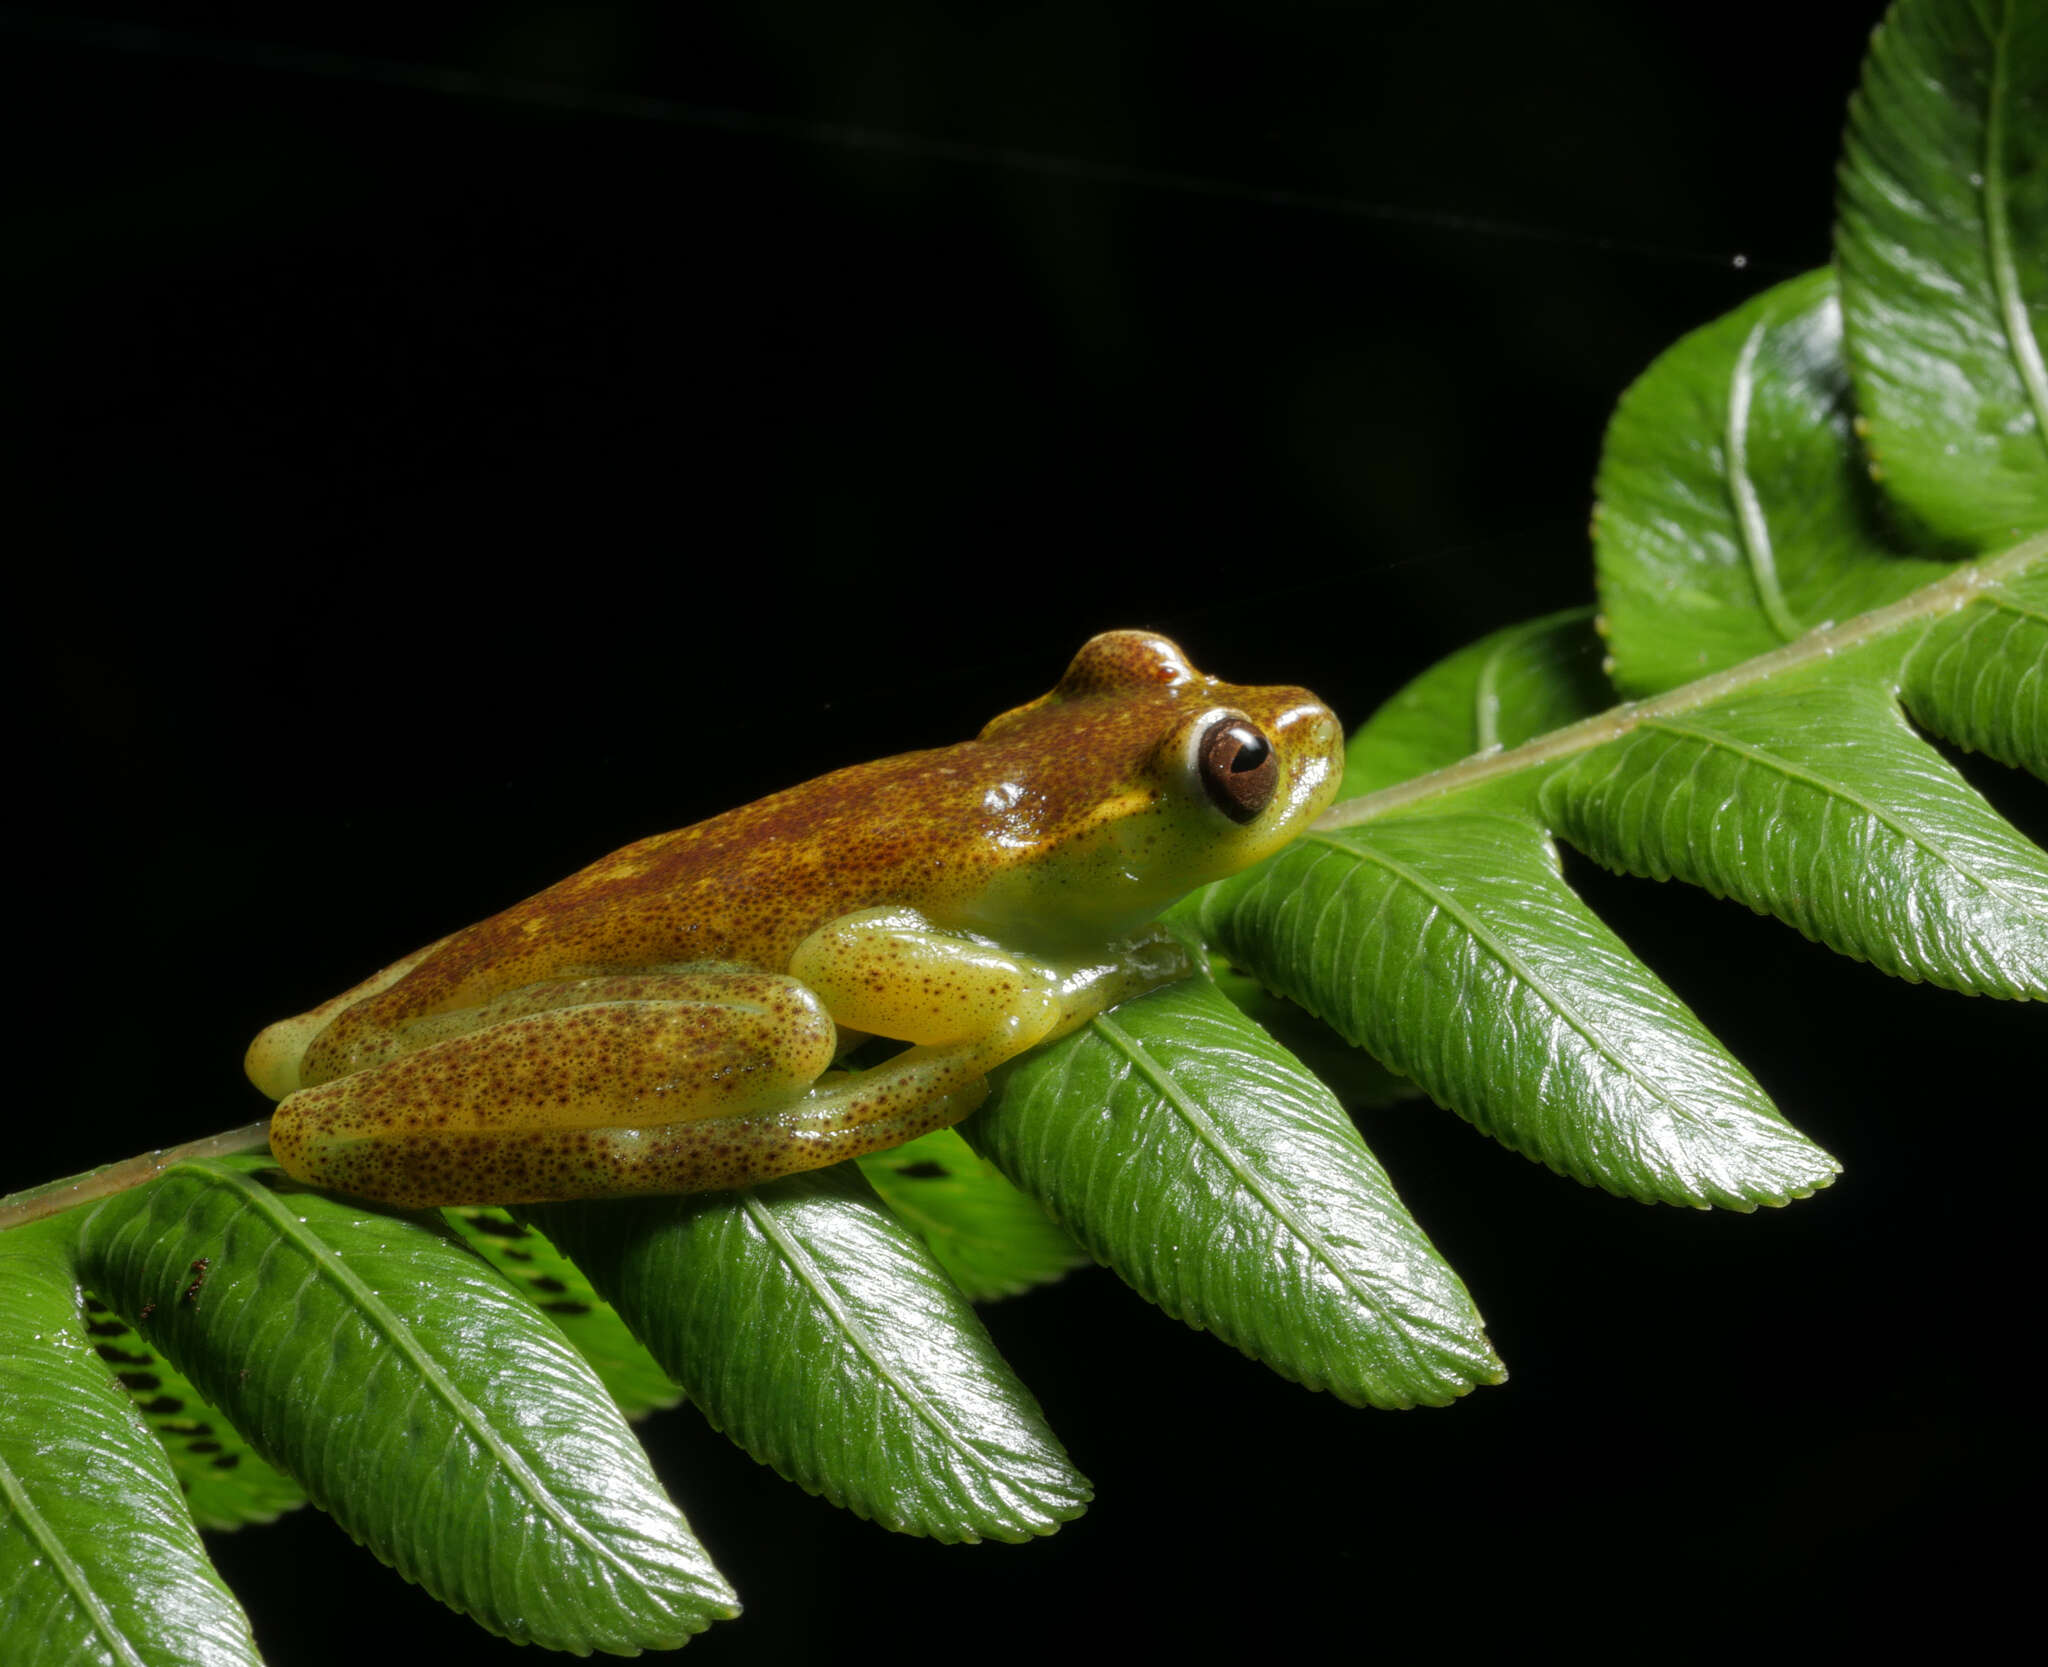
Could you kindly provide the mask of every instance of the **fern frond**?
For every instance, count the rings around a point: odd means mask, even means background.
[[[1344,796],[1315,831],[1267,865],[1186,900],[1174,917],[1221,972],[1153,993],[1018,1063],[961,1131],[845,1169],[726,1198],[436,1217],[367,1209],[297,1188],[259,1158],[210,1158],[0,1239],[0,1629],[9,1662],[254,1662],[248,1621],[213,1572],[194,1526],[254,1522],[305,1497],[406,1578],[503,1637],[571,1651],[674,1648],[738,1603],[662,1487],[625,1421],[686,1395],[718,1429],[799,1486],[890,1528],[939,1540],[1036,1539],[1082,1511],[1089,1488],[967,1301],[1044,1282],[1092,1255],[1165,1314],[1351,1406],[1443,1405],[1506,1375],[1471,1296],[1305,1055],[1385,1104],[1410,1084],[1503,1144],[1582,1183],[1645,1202],[1746,1211],[1828,1187],[1836,1160],[1789,1124],[1757,1078],[1567,879],[1563,846],[1619,872],[1701,887],[1895,977],[2016,1003],[2048,1001],[2048,856],[1987,802],[1937,742],[2048,777],[2048,123],[2048,11],[2011,0],[1904,0],[1873,47],[1846,141],[1833,268],[1785,282],[1677,344],[1624,395],[1605,440],[1594,541],[1598,603],[1504,628],[1417,676],[1354,733]],[[1425,1176],[1433,1227],[1455,1188]]]

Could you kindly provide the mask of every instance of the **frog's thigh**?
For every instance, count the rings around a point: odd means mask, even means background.
[[[289,1173],[315,1184],[404,1204],[566,1196],[571,1193],[501,1190],[503,1154],[522,1146],[545,1169],[545,1149],[559,1137],[621,1125],[644,1131],[677,1122],[743,1120],[799,1096],[832,1062],[836,1029],[820,1001],[795,980],[771,974],[693,974],[670,984],[670,999],[607,1001],[532,1012],[432,1042],[395,1058],[288,1096],[272,1118],[271,1149]],[[676,982],[688,991],[688,999],[674,999]]]
[[[292,1087],[308,1087],[365,1071],[454,1038],[475,1035],[525,1019],[572,1009],[623,1004],[678,1004],[698,1011],[693,1022],[707,1031],[730,1032],[734,1045],[751,1033],[787,1026],[798,1034],[816,1023],[818,1004],[798,982],[784,975],[738,968],[701,967],[690,971],[662,970],[553,979],[503,991],[482,1004],[431,1013],[393,1023],[377,1023],[368,1009],[343,1011],[307,1045]]]
[[[821,998],[839,1025],[928,1046],[964,1043],[999,1046],[1001,1058],[1030,1046],[1055,1025],[1062,1011],[1057,974],[1040,963],[940,930],[907,909],[870,909],[843,916],[812,933],[793,952],[788,970]]]

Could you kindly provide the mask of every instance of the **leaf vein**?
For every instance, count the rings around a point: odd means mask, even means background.
[[[121,1662],[137,1667],[148,1667],[142,1657],[132,1648],[66,1546],[28,1496],[13,1468],[0,1456],[0,1496],[49,1559],[79,1609],[84,1613],[96,1634],[103,1639]]]
[[[309,1271],[334,1286],[412,1368],[418,1383],[428,1386],[482,1450],[490,1455],[523,1495],[568,1538],[638,1582],[638,1573],[588,1529],[534,1472],[524,1458],[501,1437],[475,1402],[454,1383],[443,1366],[422,1348],[411,1327],[344,1260],[271,1192],[240,1171],[211,1160],[192,1165],[215,1182],[241,1195],[247,1207],[269,1220],[279,1242],[288,1243],[307,1259]]]
[[[2044,366],[2041,345],[2034,335],[2013,252],[2004,157],[2006,106],[2011,93],[2009,38],[2013,10],[2010,0],[2000,10],[2000,21],[1991,39],[1992,69],[1984,130],[1983,189],[1987,252],[2002,325],[2010,351],[2034,414],[2036,438],[2048,451],[2048,366]]]
[[[1431,883],[1412,867],[1382,852],[1342,845],[1324,835],[1310,832],[1302,839],[1322,841],[1353,852],[1358,860],[1382,866],[1463,928],[1469,941],[1526,984],[1561,1021],[1580,1036],[1595,1056],[1606,1060],[1656,1102],[1667,1106],[1673,1114],[1695,1123],[1702,1121],[1691,1109],[1599,1036],[1589,1019],[1484,924],[1449,893]]]
[[[1752,328],[1738,355],[1731,374],[1724,442],[1728,487],[1747,563],[1764,612],[1781,642],[1790,642],[1803,634],[1803,627],[1786,603],[1775,566],[1775,556],[1768,523],[1747,464],[1747,428],[1755,384],[1755,362],[1770,320],[1764,317]]]
[[[848,1343],[911,1410],[944,1441],[976,1467],[986,1462],[973,1444],[955,1430],[952,1423],[917,1384],[905,1377],[886,1357],[866,1325],[851,1310],[806,1249],[796,1241],[750,1191],[740,1195],[742,1206],[764,1237],[775,1246],[784,1262],[805,1286]]]
[[[1934,860],[2022,914],[2038,914],[2035,904],[1969,864],[1909,820],[1851,788],[1848,784],[1800,766],[1774,752],[1701,725],[1650,718],[1643,726],[1726,750],[1778,776],[1781,793],[1791,791],[1796,782],[1822,793],[1824,809],[1854,809],[1893,832],[1901,840],[1920,847]]]
[[[1248,1167],[1224,1139],[1214,1120],[1183,1091],[1170,1072],[1142,1042],[1106,1014],[1091,1023],[1152,1085],[1195,1137],[1212,1152],[1240,1185],[1365,1307],[1378,1307],[1377,1293],[1362,1283],[1355,1272],[1339,1257],[1330,1242],[1264,1178]]]

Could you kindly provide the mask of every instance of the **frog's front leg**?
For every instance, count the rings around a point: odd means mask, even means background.
[[[915,1044],[877,1066],[825,1079],[790,1114],[825,1132],[860,1126],[880,1135],[861,1149],[879,1150],[963,1116],[985,1096],[985,1074],[1003,1061],[1070,1031],[1113,1005],[1194,971],[1187,950],[1164,928],[1152,928],[1064,963],[1015,954],[980,939],[939,929],[910,909],[877,908],[850,914],[813,933],[793,953],[790,971],[821,997],[839,1025]],[[939,1099],[963,1102],[945,1116],[896,1133],[900,1119]]]

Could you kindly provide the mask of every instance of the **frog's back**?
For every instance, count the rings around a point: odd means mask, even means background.
[[[875,803],[893,787],[899,792],[928,754],[911,754],[822,777],[700,823],[635,842],[502,912],[429,945],[313,1010],[269,1027],[249,1050],[248,1070],[259,1086],[276,1096],[325,1077],[324,1069],[302,1079],[300,1062],[317,1039],[323,1055],[350,1057],[422,1018],[483,1004],[515,990],[554,981],[667,967],[711,964],[780,972],[796,944],[820,923],[855,906],[917,864],[911,841],[895,819],[874,820]]]
[[[302,1086],[298,1063],[314,1040],[329,1032],[321,1053],[341,1057],[430,1015],[477,1006],[517,989],[559,980],[707,964],[780,973],[801,940],[826,921],[856,909],[899,902],[947,915],[947,902],[982,890],[992,868],[1079,822],[1100,796],[1115,750],[1089,746],[1085,734],[1056,791],[1035,790],[1028,805],[988,793],[988,784],[1016,776],[1039,742],[975,742],[883,759],[834,772],[696,824],[630,844],[517,905],[451,935],[306,1014],[271,1027],[250,1051],[250,1073],[268,1091]],[[1030,838],[989,838],[992,826],[1016,823],[1028,815]]]
[[[805,937],[835,917],[877,906],[912,907],[941,928],[1055,934],[1069,921],[1143,920],[1199,878],[1184,852],[1204,858],[1224,849],[1223,822],[1180,782],[1186,818],[1207,818],[1178,844],[1156,825],[1164,775],[1193,769],[1176,737],[1219,707],[1252,712],[1279,738],[1305,727],[1317,769],[1327,774],[1339,734],[1324,708],[1303,690],[1240,688],[1200,676],[1167,639],[1126,631],[1091,640],[1051,694],[992,719],[976,740],[845,768],[689,827],[629,845],[525,901],[433,945],[309,1013],[270,1027],[249,1052],[250,1075],[274,1097],[302,1085],[299,1066],[318,1039],[318,1079],[405,1046],[408,1026],[555,982],[716,966],[782,974]]]
[[[549,980],[676,966],[713,964],[781,972],[795,946],[820,924],[851,909],[925,893],[944,882],[945,860],[932,853],[959,843],[930,837],[934,819],[956,808],[930,789],[949,780],[942,758],[950,749],[891,758],[833,773],[693,825],[632,843],[524,901],[441,941],[393,982],[368,996],[362,1020],[390,1022],[482,1003],[509,990]]]

